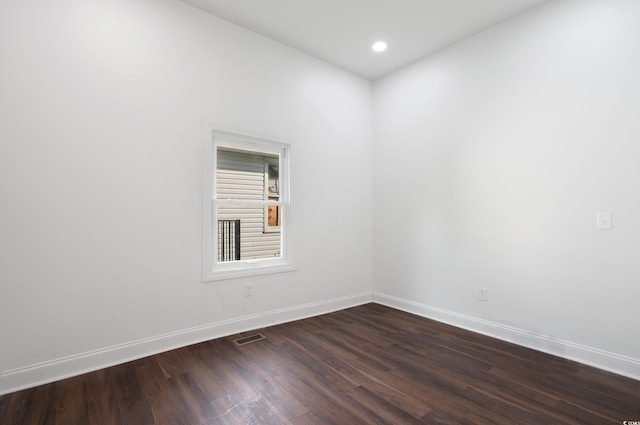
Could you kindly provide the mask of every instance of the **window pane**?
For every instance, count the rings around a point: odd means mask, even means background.
[[[218,249],[216,262],[280,258],[282,250],[282,240],[280,230],[282,219],[282,206],[271,204],[280,200],[279,155],[224,147],[218,147],[217,152],[216,187],[216,197],[219,201],[217,208]]]
[[[217,207],[218,249],[217,262],[259,259],[269,259],[280,258],[282,254],[282,240],[280,231],[270,232],[263,232],[264,215],[271,209],[275,209],[278,226],[283,218],[281,205],[270,205],[266,206],[256,205],[234,205],[222,204]]]

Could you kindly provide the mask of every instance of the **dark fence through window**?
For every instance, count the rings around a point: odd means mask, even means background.
[[[218,220],[218,262],[236,261],[240,259],[240,219],[235,220]]]

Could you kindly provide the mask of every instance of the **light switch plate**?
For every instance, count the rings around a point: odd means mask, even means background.
[[[601,230],[611,230],[612,228],[612,213],[610,212],[598,212],[597,215],[597,228]]]

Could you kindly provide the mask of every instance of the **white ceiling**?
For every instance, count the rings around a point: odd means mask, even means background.
[[[192,5],[245,28],[372,80],[412,62],[549,0],[183,0]],[[390,47],[383,53],[374,53],[370,46],[379,39],[385,40]]]

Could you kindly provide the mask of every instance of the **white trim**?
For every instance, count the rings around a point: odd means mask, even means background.
[[[377,292],[373,292],[373,302],[465,329],[513,343],[529,348],[592,366],[635,379],[640,381],[640,359],[634,358],[563,340],[510,326],[505,325],[435,307]]]
[[[260,260],[250,260],[234,262],[234,264],[238,265],[238,268],[226,270],[218,270],[213,272],[205,278],[203,278],[204,283],[210,283],[221,280],[232,279],[246,277],[280,273],[295,271],[296,267],[292,263],[280,262],[278,259],[274,260],[262,259]]]
[[[371,292],[358,294],[269,311],[207,324],[100,349],[11,370],[0,372],[0,395],[59,380],[163,352],[197,343],[248,331],[320,315],[371,302]]]

